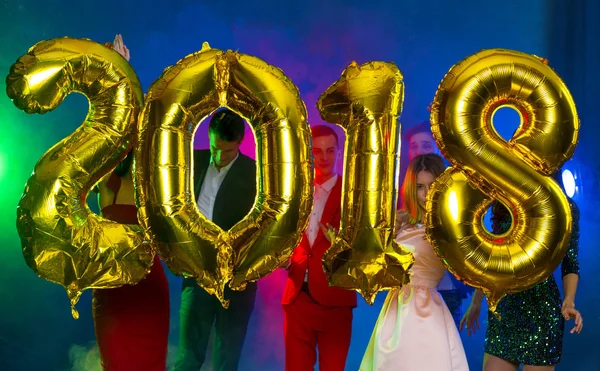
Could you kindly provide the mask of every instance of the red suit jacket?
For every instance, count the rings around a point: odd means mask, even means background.
[[[327,277],[322,266],[322,259],[325,252],[330,247],[330,243],[320,229],[311,249],[311,246],[305,233],[300,243],[295,249],[291,258],[291,263],[288,269],[288,277],[282,300],[282,305],[293,304],[301,289],[308,266],[308,287],[312,298],[318,303],[324,306],[337,307],[342,306],[357,307],[356,292],[335,287],[329,287]],[[340,224],[342,179],[340,175],[326,202],[321,221],[323,225],[329,224],[337,230]]]

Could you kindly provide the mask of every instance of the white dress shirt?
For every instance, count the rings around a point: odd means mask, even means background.
[[[320,185],[315,183],[315,189],[313,199],[313,208],[309,220],[308,228],[305,232],[311,247],[312,248],[320,229],[319,224],[321,220],[325,206],[332,189],[335,185],[339,176],[337,174]],[[305,282],[308,282],[308,265],[305,275]]]
[[[219,170],[215,165],[212,156],[211,157],[197,202],[200,211],[208,220],[213,221],[213,210],[217,194],[222,183],[226,175],[233,164],[239,156],[239,153],[227,166],[223,167]]]
[[[311,247],[314,243],[320,229],[319,224],[321,220],[324,209],[329,196],[332,189],[335,185],[339,176],[337,174],[320,185],[315,183],[315,189],[313,199],[313,208],[311,213],[307,230],[305,232]]]

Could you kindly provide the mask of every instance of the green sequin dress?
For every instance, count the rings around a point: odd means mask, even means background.
[[[547,280],[527,290],[514,294],[508,295],[499,302],[497,310],[501,317],[501,321],[489,311],[485,342],[485,352],[514,363],[538,366],[554,365],[559,363],[561,358],[565,322],[561,312],[562,301],[554,276],[550,276]],[[573,224],[572,235],[569,248],[561,266],[562,276],[572,273],[579,274],[578,253],[579,227],[579,210],[575,203],[570,200]],[[492,229],[494,233],[501,234],[509,229],[512,221],[510,215],[503,205],[495,203],[493,207]]]

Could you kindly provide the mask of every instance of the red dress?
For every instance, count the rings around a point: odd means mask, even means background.
[[[150,274],[136,285],[126,285],[118,288],[93,290],[93,315],[96,335],[103,369],[113,371],[165,371],[167,354],[170,310],[168,283],[160,260],[156,255]],[[112,204],[102,209],[102,217],[124,224],[138,224],[136,206],[115,203],[121,182],[119,177],[113,173],[108,182],[108,187],[113,191],[115,198]]]

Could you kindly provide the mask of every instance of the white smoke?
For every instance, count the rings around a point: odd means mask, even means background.
[[[69,350],[69,358],[71,365],[71,371],[102,371],[99,352],[97,344],[95,342],[85,346],[76,344],[71,346]]]
[[[94,342],[87,345],[83,345],[75,344],[70,347],[69,352],[69,358],[71,366],[69,371],[102,371],[101,362],[97,343]],[[167,369],[171,369],[174,364],[177,350],[177,346],[173,345],[168,345]]]

